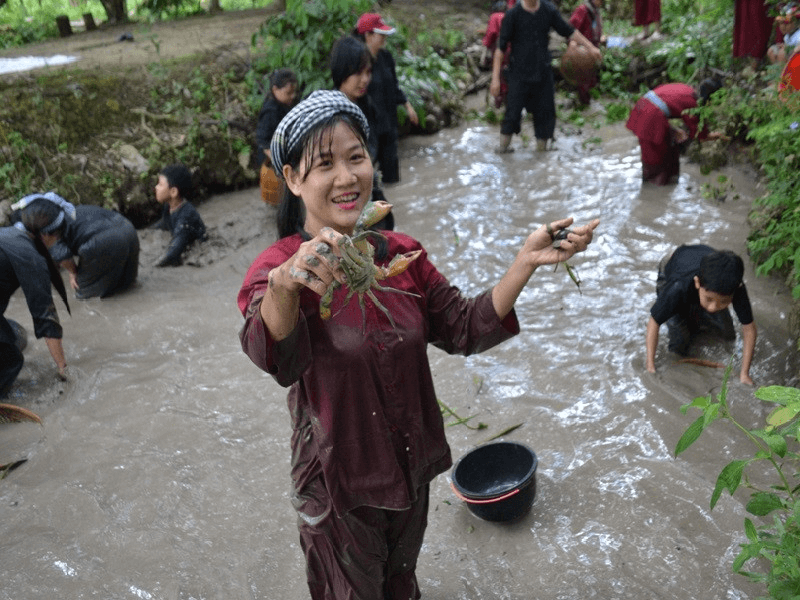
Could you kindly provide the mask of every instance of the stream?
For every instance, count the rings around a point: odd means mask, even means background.
[[[679,182],[669,187],[642,186],[638,141],[620,124],[559,134],[555,151],[539,153],[515,138],[515,154],[495,156],[498,127],[470,123],[429,136],[401,140],[401,183],[387,188],[398,228],[420,240],[441,272],[470,296],[496,283],[532,229],[554,218],[573,216],[578,224],[602,219],[589,250],[571,260],[583,283],[579,292],[562,267],[538,269],[515,306],[522,333],[494,350],[466,358],[429,349],[438,398],[479,430],[460,424],[446,428],[454,459],[509,427],[521,425],[504,438],[528,444],[538,454],[537,495],[530,513],[514,523],[492,523],[477,519],[451,491],[448,472],[432,482],[429,524],[417,571],[424,600],[749,599],[763,592],[729,569],[743,538],[745,491],[723,496],[712,512],[708,504],[717,474],[731,460],[752,455],[747,441],[723,424],[713,427],[676,460],[674,445],[697,414],[680,412],[681,405],[720,388],[723,370],[681,363],[666,351],[666,327],[662,328],[654,376],[644,370],[644,341],[659,260],[680,243],[703,243],[740,253],[759,334],[751,374],[757,385],[797,385],[798,359],[787,323],[791,297],[780,281],[756,276],[746,253],[747,215],[753,198],[761,193],[749,168],[733,166],[706,176],[684,161]],[[245,272],[258,253],[275,240],[274,208],[262,204],[256,189],[216,196],[198,207],[212,238],[180,268],[156,269],[151,266],[169,240],[164,232],[143,229],[140,276],[135,288],[115,298],[71,302],[71,317],[57,298],[71,380],[59,383],[44,342],[30,338],[23,370],[8,400],[41,414],[44,424],[0,424],[0,464],[28,458],[0,483],[0,599],[307,600],[304,565],[289,497],[289,420],[284,390],[243,355],[237,335],[243,321],[234,303]],[[737,323],[737,342],[717,342],[698,349],[696,356],[724,363],[735,354],[728,398],[738,417],[753,427],[769,412],[737,378],[742,336]],[[6,315],[33,329],[24,299],[18,291]],[[720,187],[719,174],[727,175],[725,201],[709,199],[704,184]]]

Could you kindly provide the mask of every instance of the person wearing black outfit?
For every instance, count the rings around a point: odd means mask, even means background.
[[[403,105],[411,122],[416,125],[420,122],[413,107],[399,86],[396,71],[394,58],[384,47],[387,35],[393,34],[396,30],[385,24],[380,15],[373,13],[366,13],[359,18],[353,35],[365,43],[373,57],[372,76],[367,92],[376,110],[375,132],[378,140],[377,162],[381,170],[383,183],[395,183],[400,181],[398,151],[398,134],[397,105]],[[371,129],[374,123],[370,122]]]
[[[514,151],[510,146],[512,135],[520,133],[523,107],[532,115],[538,151],[547,150],[547,141],[553,138],[556,119],[554,92],[554,82],[548,45],[551,28],[569,40],[587,48],[597,61],[601,61],[601,53],[590,41],[565,20],[556,7],[547,0],[521,0],[503,17],[500,34],[494,54],[490,93],[497,98],[501,91],[501,74],[506,48],[511,47],[507,78],[508,86],[505,115],[501,127],[501,140],[496,152],[501,154]]]
[[[5,397],[10,387],[17,377],[24,363],[22,350],[26,343],[24,329],[17,323],[3,316],[16,289],[21,288],[34,324],[34,333],[36,338],[44,337],[51,355],[57,367],[60,379],[66,377],[66,363],[62,343],[63,332],[52,297],[51,284],[55,285],[65,304],[69,308],[64,285],[57,268],[42,241],[36,238],[20,226],[0,228],[0,397]]]
[[[155,191],[156,200],[164,205],[162,216],[160,220],[151,227],[169,231],[173,234],[171,241],[165,253],[156,263],[156,267],[175,266],[181,265],[183,252],[196,240],[203,241],[207,239],[206,228],[197,210],[186,199],[192,188],[191,175],[188,169],[182,165],[171,165],[164,168],[159,175]]]

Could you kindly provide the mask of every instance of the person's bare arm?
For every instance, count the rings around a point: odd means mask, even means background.
[[[753,381],[750,376],[749,372],[754,352],[757,335],[757,328],[754,322],[746,325],[742,325],[743,349],[742,364],[740,374],[740,381],[745,384],[749,385],[753,385]]]
[[[592,240],[593,232],[599,223],[597,218],[588,224],[574,229],[567,236],[566,240],[562,240],[559,248],[554,248],[552,235],[548,231],[556,232],[570,226],[574,220],[567,218],[543,225],[530,234],[509,269],[492,291],[493,306],[499,318],[503,319],[512,309],[517,298],[538,266],[566,261],[576,253],[584,251]]]
[[[651,316],[648,321],[646,333],[646,370],[651,373],[656,373],[655,362],[655,357],[659,336],[659,325]]]
[[[58,338],[45,338],[48,349],[58,369],[58,375],[61,380],[66,380],[66,368],[67,366],[63,349],[62,340]]]

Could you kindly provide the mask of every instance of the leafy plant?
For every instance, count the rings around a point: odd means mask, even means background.
[[[256,55],[253,65],[251,78],[254,84],[260,83],[258,79],[278,68],[291,68],[297,76],[300,89],[306,93],[318,89],[330,88],[332,83],[327,62],[334,43],[337,39],[350,33],[359,15],[370,10],[372,6],[371,0],[287,0],[285,13],[270,17],[251,39]],[[255,104],[261,103],[256,99]]]
[[[688,427],[678,442],[675,451],[676,456],[690,447],[711,424],[718,421],[726,421],[742,433],[753,444],[754,452],[751,458],[733,460],[720,471],[709,503],[712,510],[725,490],[732,496],[741,485],[752,491],[745,510],[756,518],[773,517],[758,524],[748,517],[744,522],[744,532],[748,540],[732,564],[733,571],[765,586],[769,596],[765,597],[774,600],[791,600],[800,597],[800,454],[797,449],[800,432],[800,389],[777,386],[762,387],[755,392],[755,397],[778,406],[767,416],[764,427],[749,429],[732,415],[727,400],[727,385],[732,368],[730,363],[725,372],[720,392],[714,398],[710,395],[696,398],[680,410],[685,414],[689,408],[699,409],[703,414]],[[764,466],[773,474],[769,485],[757,485],[745,474],[756,465]],[[745,568],[755,559],[765,561],[768,568],[766,572],[751,571]]]

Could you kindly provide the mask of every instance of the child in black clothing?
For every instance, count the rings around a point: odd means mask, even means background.
[[[202,241],[207,239],[206,228],[195,207],[186,200],[192,189],[191,173],[184,165],[171,165],[164,168],[159,175],[155,191],[156,200],[164,205],[162,217],[153,227],[172,232],[172,239],[165,253],[156,263],[157,267],[181,265],[181,256],[188,246],[196,240]]]
[[[279,203],[280,187],[271,165],[270,146],[272,137],[279,123],[295,103],[297,94],[297,76],[289,69],[284,68],[275,70],[269,77],[269,89],[259,113],[256,134],[256,138],[258,149],[257,153],[258,159],[262,161],[260,176],[260,183],[262,200],[274,205]]]

